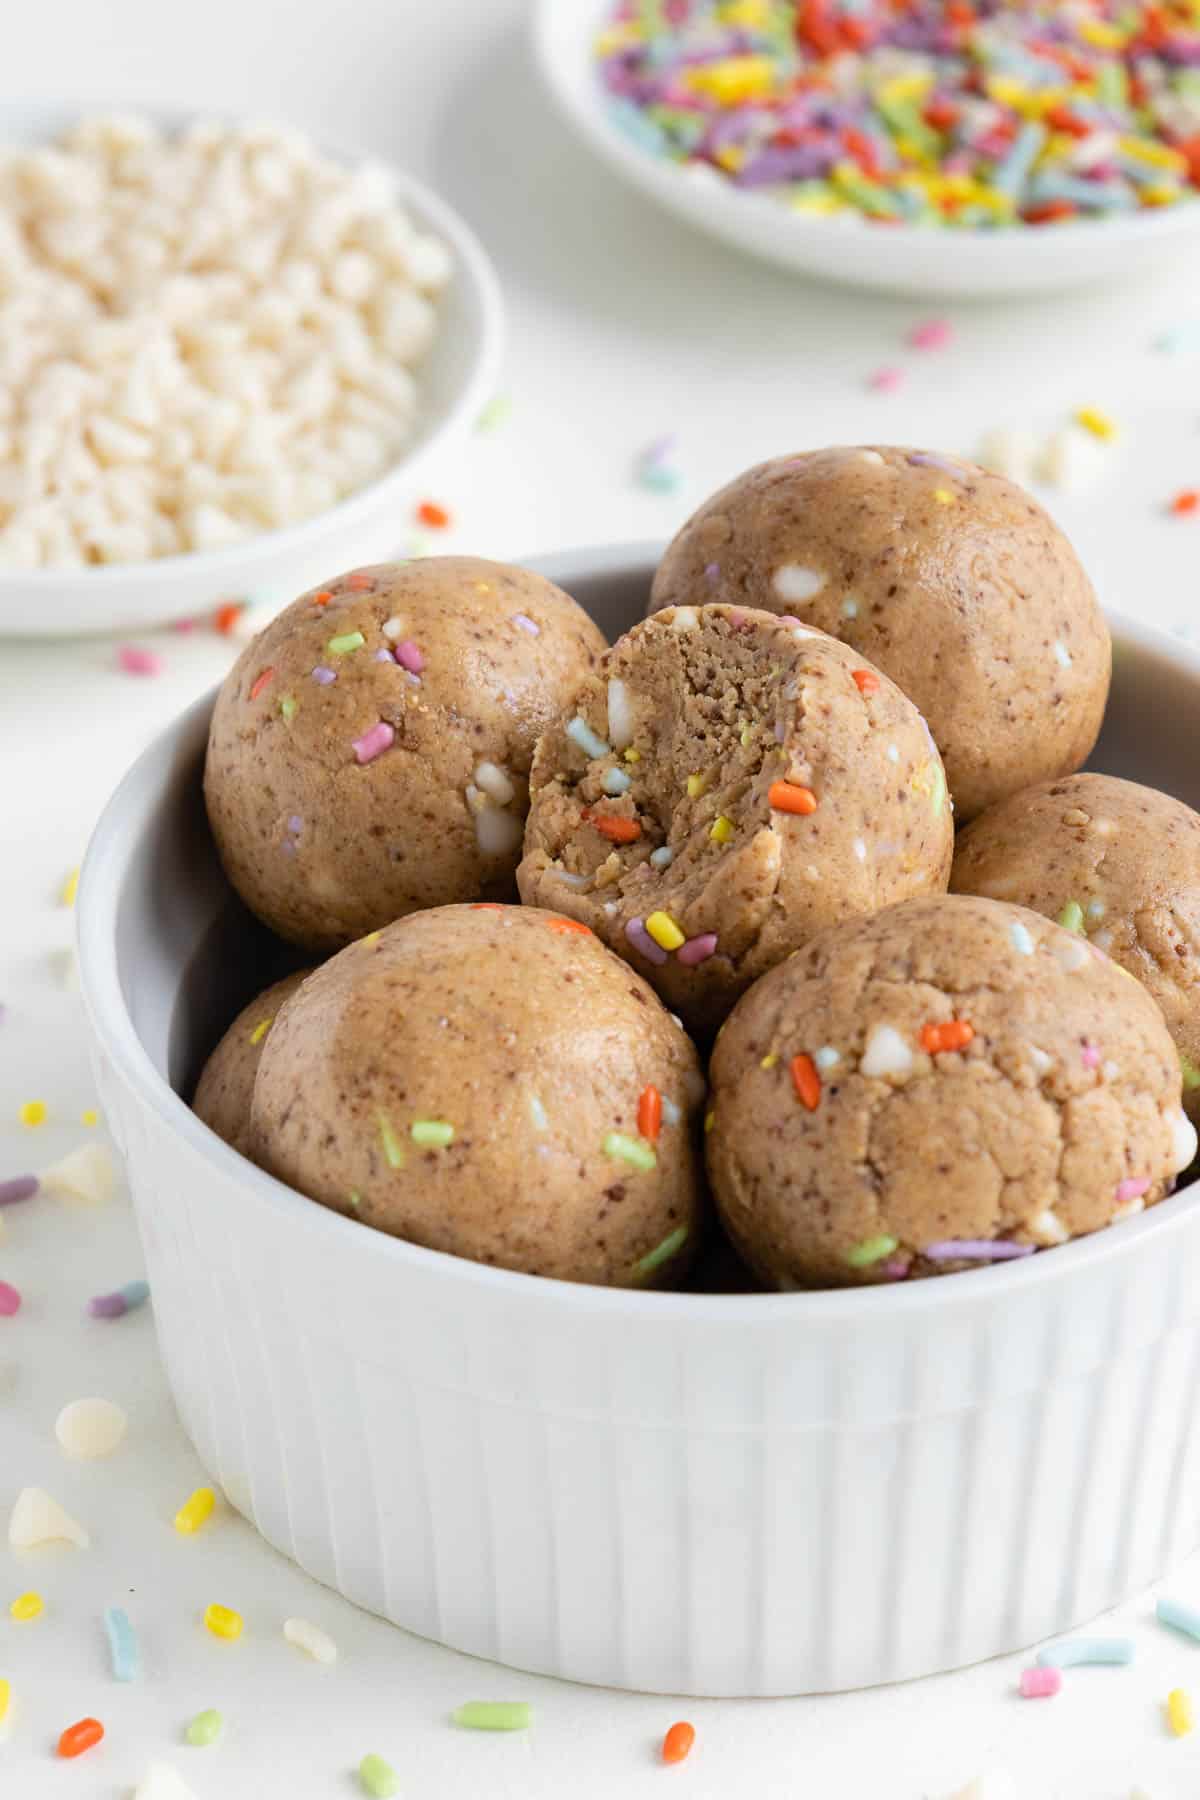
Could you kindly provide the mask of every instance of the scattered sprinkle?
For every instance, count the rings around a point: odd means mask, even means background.
[[[401,1169],[405,1166],[406,1160],[403,1148],[386,1116],[380,1113],[379,1118],[379,1135],[385,1158],[391,1169]]]
[[[648,1084],[640,1093],[637,1115],[637,1128],[639,1136],[650,1144],[657,1143],[660,1133],[662,1118],[662,1097],[658,1088],[653,1084]]]
[[[12,1549],[29,1549],[53,1542],[69,1542],[80,1548],[88,1548],[90,1541],[88,1533],[42,1488],[26,1487],[19,1493],[10,1518],[8,1538]]]
[[[659,966],[665,964],[668,958],[666,950],[660,948],[649,935],[646,929],[644,920],[640,918],[632,918],[626,923],[625,934],[627,941],[642,955],[654,965]]]
[[[186,1742],[195,1747],[207,1747],[216,1742],[223,1732],[224,1720],[219,1710],[210,1708],[197,1713],[189,1722],[185,1730]]]
[[[807,816],[816,811],[818,803],[815,795],[807,787],[783,781],[777,781],[771,784],[768,793],[768,802],[771,809],[794,815]]]
[[[260,697],[270,683],[274,675],[274,667],[268,667],[263,669],[254,681],[249,690],[249,699],[253,701]]]
[[[637,841],[642,836],[642,828],[639,821],[620,814],[607,814],[586,810],[582,814],[583,822],[589,824],[601,835],[616,844],[627,844]]]
[[[20,1122],[27,1127],[36,1128],[44,1123],[48,1115],[48,1110],[45,1102],[40,1100],[31,1100],[22,1104],[19,1113]]]
[[[685,935],[675,920],[665,911],[658,910],[650,914],[645,921],[645,929],[647,933],[660,948],[668,952],[679,950],[686,942]]]
[[[548,1129],[549,1119],[545,1108],[539,1096],[531,1093],[528,1103],[531,1118],[536,1131],[543,1132]]]
[[[61,887],[59,897],[59,904],[67,909],[74,906],[77,894],[80,872],[79,868],[77,867],[69,871]]]
[[[686,1226],[679,1226],[658,1245],[644,1256],[634,1265],[632,1273],[634,1279],[640,1281],[652,1274],[665,1263],[670,1260],[682,1249],[688,1238],[688,1230]]]
[[[37,1177],[31,1174],[27,1174],[0,1181],[0,1207],[6,1206],[26,1201],[36,1196],[40,1185]]]
[[[695,967],[709,959],[716,951],[719,937],[716,933],[703,933],[689,939],[678,949],[677,960],[682,966]]]
[[[625,1161],[640,1171],[648,1172],[656,1167],[657,1157],[655,1150],[650,1145],[624,1133],[612,1132],[605,1136],[602,1146],[603,1153],[608,1157]]]
[[[656,439],[635,455],[633,465],[633,477],[636,484],[650,491],[670,494],[677,490],[682,480],[681,472],[671,459],[676,448],[676,437],[671,434]]]
[[[873,371],[867,378],[867,387],[880,392],[893,392],[902,386],[906,377],[903,369],[895,366],[883,366]]]
[[[709,834],[710,839],[722,845],[730,842],[736,832],[733,823],[726,815],[721,814],[717,816],[710,829]]]
[[[968,1260],[979,1261],[998,1261],[1019,1259],[1035,1253],[1036,1246],[1003,1239],[981,1240],[943,1240],[927,1246],[921,1253],[928,1261]]]
[[[1028,929],[1023,922],[1015,921],[1010,926],[1010,940],[1015,950],[1021,955],[1033,955],[1035,947],[1034,942]]]
[[[414,1121],[410,1129],[410,1134],[414,1143],[423,1148],[446,1148],[454,1142],[455,1127],[449,1122],[433,1119],[419,1119]]]
[[[1060,640],[1056,640],[1053,646],[1053,653],[1056,661],[1060,667],[1067,669],[1072,666],[1072,658],[1068,649]]]
[[[0,1679],[0,1739],[2,1739],[9,1718],[11,1703],[11,1685],[7,1679]]]
[[[975,1035],[974,1029],[967,1020],[954,1019],[940,1023],[929,1023],[922,1027],[919,1036],[922,1049],[932,1055],[961,1051],[971,1043]]]
[[[231,636],[240,623],[241,617],[246,605],[245,601],[231,601],[220,604],[215,610],[213,617],[213,627],[220,635]]]
[[[81,1115],[81,1122],[85,1127],[94,1128],[99,1122],[99,1115],[96,1109],[88,1108],[83,1111]]]
[[[1183,1689],[1175,1688],[1168,1695],[1166,1705],[1167,1721],[1172,1734],[1178,1737],[1189,1734],[1194,1728],[1194,1711],[1190,1695]]]
[[[74,1758],[101,1742],[104,1736],[104,1727],[96,1718],[86,1717],[69,1726],[61,1733],[57,1747],[57,1754],[63,1758]]]
[[[580,921],[563,917],[547,919],[547,928],[558,935],[576,935],[590,937],[594,935],[590,927]]]
[[[1024,1698],[1040,1698],[1051,1697],[1059,1693],[1063,1684],[1060,1669],[1053,1667],[1036,1666],[1022,1670],[1019,1682],[1019,1691]]]
[[[1126,1203],[1131,1200],[1141,1198],[1150,1190],[1152,1183],[1149,1177],[1130,1177],[1124,1179],[1117,1185],[1114,1196],[1115,1201],[1119,1205]]]
[[[303,1651],[319,1664],[330,1665],[336,1662],[338,1654],[336,1644],[322,1629],[308,1621],[298,1618],[290,1618],[285,1621],[282,1629],[284,1638],[290,1643]]]
[[[1160,1597],[1156,1604],[1156,1616],[1160,1622],[1195,1639],[1200,1640],[1200,1610],[1168,1597]]]
[[[939,317],[926,320],[913,326],[908,335],[908,343],[915,348],[925,350],[933,350],[945,348],[952,342],[954,334],[952,323],[947,319]]]
[[[136,1680],[139,1670],[139,1650],[135,1631],[127,1614],[122,1608],[107,1608],[104,1614],[104,1623],[109,1645],[113,1679],[119,1682],[128,1683]]]
[[[785,564],[777,568],[772,577],[772,587],[779,598],[790,604],[801,604],[812,598],[826,586],[827,576],[823,571],[796,564]]]
[[[351,572],[344,579],[344,584],[350,591],[365,592],[374,588],[374,577],[369,570],[362,569]]]
[[[273,1021],[273,1016],[268,1016],[257,1023],[249,1035],[249,1041],[252,1046],[257,1046],[265,1037]]]
[[[619,797],[628,791],[632,785],[632,777],[622,769],[614,766],[605,773],[602,782],[603,791],[610,797]]]
[[[582,716],[577,714],[571,720],[565,728],[565,735],[593,761],[609,754],[611,746],[587,725]]]
[[[185,1535],[192,1535],[199,1531],[211,1516],[215,1508],[216,1498],[214,1490],[209,1487],[202,1487],[195,1490],[175,1515],[174,1523],[176,1531]]]
[[[1174,496],[1170,504],[1170,511],[1177,516],[1186,516],[1194,514],[1200,507],[1200,490],[1194,489],[1187,489],[1179,492]]]
[[[822,1072],[826,1072],[837,1066],[841,1061],[841,1054],[836,1048],[827,1045],[821,1047],[815,1052],[814,1059],[817,1069]]]
[[[878,692],[880,685],[880,678],[874,671],[865,668],[852,671],[852,679],[862,695],[868,697]]]
[[[1101,441],[1110,442],[1117,438],[1118,432],[1115,422],[1105,413],[1095,407],[1083,407],[1076,409],[1074,416],[1076,423]]]
[[[1129,1665],[1134,1659],[1134,1644],[1130,1638],[1081,1638],[1063,1640],[1042,1650],[1037,1657],[1038,1666],[1062,1668],[1091,1664]]]
[[[0,1280],[0,1317],[11,1317],[16,1315],[22,1304],[22,1297],[18,1289],[8,1282]]]
[[[330,653],[340,656],[348,654],[364,646],[365,642],[364,634],[358,630],[337,635],[328,639],[327,648]]]
[[[145,677],[158,676],[165,666],[162,659],[156,652],[132,645],[120,646],[117,652],[117,663],[122,672],[137,676]]]
[[[320,685],[325,686],[333,684],[337,679],[336,671],[326,665],[318,665],[311,670],[311,678]]]
[[[1084,918],[1083,909],[1077,901],[1072,900],[1064,905],[1057,917],[1057,924],[1072,932],[1081,933],[1084,927]]]
[[[686,789],[688,797],[693,799],[701,797],[706,791],[709,785],[707,776],[701,773],[692,773],[686,779]]]
[[[466,1703],[457,1708],[452,1716],[454,1724],[469,1729],[509,1731],[528,1729],[532,1722],[532,1707],[526,1703],[508,1703],[475,1701]]]
[[[116,1189],[116,1169],[111,1153],[105,1144],[93,1142],[87,1142],[40,1172],[40,1182],[42,1189],[82,1204],[103,1205],[111,1199]]]
[[[125,1412],[113,1402],[102,1398],[85,1398],[66,1404],[58,1414],[55,1429],[60,1446],[69,1455],[84,1461],[106,1457],[117,1448],[125,1436],[128,1421]]]
[[[760,1059],[760,1068],[766,1071],[778,1065],[780,1058],[778,1054],[774,1052],[769,1052]]]
[[[398,1793],[398,1778],[392,1766],[382,1757],[375,1753],[369,1753],[362,1758],[358,1768],[358,1779],[363,1792],[373,1800],[389,1800]]]
[[[1045,1247],[1051,1247],[1067,1242],[1071,1234],[1056,1213],[1048,1208],[1041,1211],[1028,1221],[1027,1228],[1037,1242]]]
[[[665,1763],[674,1764],[679,1763],[686,1759],[694,1744],[696,1733],[693,1725],[685,1720],[672,1725],[664,1736],[661,1753],[662,1759]]]
[[[19,1622],[28,1622],[40,1616],[44,1610],[44,1602],[40,1594],[34,1591],[28,1591],[15,1599],[10,1605],[9,1612],[13,1620]]]
[[[361,765],[367,765],[393,746],[395,739],[395,729],[390,723],[381,720],[352,742],[352,746],[357,762]]]
[[[810,1112],[816,1111],[820,1103],[822,1084],[813,1058],[804,1052],[793,1056],[789,1066],[795,1093],[802,1105]]]
[[[217,1603],[210,1603],[206,1608],[203,1616],[205,1625],[211,1634],[226,1640],[235,1640],[241,1635],[244,1623],[241,1615],[235,1611]]]
[[[292,695],[285,695],[279,702],[279,710],[285,724],[290,724],[298,712],[298,703]]]
[[[660,870],[670,866],[674,858],[674,850],[669,846],[663,845],[652,852],[649,859],[651,865]],[[1197,1085],[1200,1085],[1200,1068],[1197,1072]]]
[[[140,1279],[126,1284],[121,1288],[111,1293],[92,1297],[89,1301],[87,1311],[92,1318],[112,1319],[124,1316],[127,1312],[135,1310],[149,1299],[150,1291],[148,1283]]]
[[[438,503],[428,500],[423,500],[416,509],[416,517],[419,523],[431,529],[447,529],[452,522],[450,512]]]
[[[512,614],[512,623],[529,635],[540,636],[540,628],[534,620],[522,612]]]
[[[891,1256],[898,1249],[898,1239],[886,1234],[880,1234],[857,1243],[845,1252],[845,1261],[852,1268],[860,1269],[869,1267]]]

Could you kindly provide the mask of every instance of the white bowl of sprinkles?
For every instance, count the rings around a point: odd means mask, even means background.
[[[921,108],[946,100],[948,46],[929,51],[930,31],[953,10],[938,0],[676,0],[676,4],[635,6],[616,0],[538,0],[532,25],[543,79],[567,121],[611,168],[662,207],[733,247],[807,275],[857,286],[913,295],[997,297],[1063,290],[1143,275],[1200,242],[1200,31],[1178,26],[1178,37],[1146,52],[1172,83],[1151,127],[1139,132],[1110,86],[1094,92],[1020,43],[1001,43],[983,95],[968,97],[969,119],[942,130],[928,125]],[[778,137],[759,128],[754,116],[792,78],[796,34],[802,58],[820,61],[832,112],[823,136],[840,129],[835,108],[853,104],[879,71],[894,92],[898,124],[882,129],[877,108],[866,122],[888,176],[878,180],[870,144],[822,160],[804,114]],[[964,15],[979,13],[986,34],[1019,29],[1019,14],[1061,15],[1046,36],[1065,29],[1063,20],[1095,14],[1093,51],[1124,66],[1142,57],[1127,21],[1150,9],[1104,0],[1078,10],[1040,0],[998,11],[1009,20],[999,26],[979,0],[958,0]],[[863,25],[876,32],[882,19],[915,47],[860,45]],[[815,17],[829,36],[828,53],[803,42],[803,22]],[[642,74],[666,89],[662,107],[650,99]],[[945,206],[958,211],[960,228],[943,230]],[[681,14],[701,21],[691,34],[673,22]],[[619,61],[646,56],[629,74]],[[906,138],[897,164],[893,138]],[[907,135],[920,134],[910,157]]]
[[[500,290],[488,257],[461,218],[418,179],[362,155],[317,145],[288,127],[241,125],[140,108],[135,115],[7,101],[0,112],[0,636],[53,636],[129,629],[188,618],[228,601],[282,601],[341,567],[395,555],[430,464],[462,442],[495,394],[503,336]]]
[[[774,1695],[856,1688],[962,1666],[1059,1634],[1138,1591],[1196,1545],[1200,1515],[1200,1446],[1193,1423],[1200,1368],[1200,1188],[1185,1189],[1143,1214],[1056,1249],[940,1279],[815,1293],[666,1293],[585,1287],[503,1271],[412,1246],[314,1204],[246,1162],[204,1127],[185,1103],[201,1061],[236,1008],[272,974],[270,943],[227,888],[207,830],[200,781],[212,695],[194,705],[135,765],[108,806],[90,846],[78,896],[82,980],[107,1118],[127,1157],[164,1361],[185,1428],[213,1479],[276,1548],[349,1599],[415,1633],[514,1667],[607,1686],[698,1695]],[[1095,765],[1200,802],[1191,723],[1200,704],[1200,657],[1129,621],[1114,620],[1115,682]],[[651,545],[576,552],[541,563],[614,637],[642,615],[656,558]]]

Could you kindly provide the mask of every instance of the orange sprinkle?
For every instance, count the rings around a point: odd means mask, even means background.
[[[662,1097],[656,1086],[649,1084],[643,1090],[639,1099],[637,1118],[637,1127],[639,1135],[648,1142],[656,1143],[660,1135],[662,1112]]]
[[[273,667],[267,667],[256,678],[249,691],[249,700],[256,700],[270,683],[274,673]]]
[[[819,1105],[822,1089],[820,1078],[812,1058],[807,1053],[801,1053],[791,1059],[790,1070],[797,1097],[807,1110],[815,1111]]]
[[[1171,511],[1178,515],[1187,515],[1195,512],[1200,505],[1200,490],[1184,490],[1176,495],[1171,504]]]
[[[97,1744],[104,1738],[104,1727],[96,1718],[86,1717],[66,1728],[60,1736],[58,1743],[58,1756],[65,1758],[74,1758]]]
[[[1065,200],[1055,200],[1036,204],[1023,210],[1021,216],[1025,222],[1031,224],[1050,223],[1075,216],[1078,209],[1073,203]]]
[[[553,918],[547,921],[548,928],[560,934],[575,933],[585,935],[593,935],[590,927],[579,921],[563,918]]]
[[[347,575],[345,582],[346,587],[354,591],[364,591],[373,587],[373,578],[368,572],[359,570]]]
[[[503,912],[507,909],[499,903],[474,903],[471,910],[494,910]]]
[[[796,815],[811,815],[817,808],[818,803],[815,795],[808,788],[784,781],[777,781],[771,785],[768,794],[769,805],[774,810]]]
[[[874,671],[867,669],[857,669],[852,672],[852,679],[864,697],[872,695],[878,691],[880,684],[879,677]]]
[[[235,628],[244,608],[242,602],[236,601],[229,601],[217,607],[214,617],[215,630],[224,635],[230,635]]]
[[[427,500],[420,503],[417,509],[417,519],[421,524],[434,529],[444,529],[451,524],[451,515],[444,507],[432,501]]]
[[[681,1721],[672,1725],[664,1737],[662,1748],[662,1760],[667,1763],[680,1763],[687,1757],[693,1746],[695,1739],[695,1729],[690,1723]]]
[[[616,844],[629,844],[640,838],[642,831],[640,823],[636,820],[613,814],[596,814],[585,811],[582,818],[601,834]]]
[[[974,1038],[974,1028],[965,1020],[956,1019],[943,1023],[929,1023],[922,1027],[920,1034],[921,1047],[930,1055],[961,1050],[967,1047]]]
[[[328,590],[319,590],[313,597],[315,604],[323,607],[329,604],[332,599],[332,593]]]

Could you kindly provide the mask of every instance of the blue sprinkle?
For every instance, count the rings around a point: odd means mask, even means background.
[[[150,1288],[148,1282],[143,1279],[137,1279],[122,1286],[119,1291],[125,1301],[127,1310],[133,1310],[145,1303],[150,1298]]]
[[[1134,1656],[1133,1640],[1126,1638],[1074,1638],[1062,1641],[1040,1652],[1036,1660],[1040,1666],[1062,1668],[1085,1664],[1105,1664],[1126,1665],[1132,1663]]]
[[[1045,128],[1035,121],[1029,120],[1022,126],[1009,150],[992,174],[991,186],[1015,200],[1025,186],[1034,163],[1045,142],[1047,134]]]
[[[632,777],[619,767],[613,767],[604,776],[602,786],[606,794],[613,797],[621,795],[628,791],[632,785]]]
[[[103,1615],[110,1649],[114,1680],[126,1683],[134,1681],[139,1671],[139,1658],[137,1638],[129,1618],[122,1608],[108,1608]]]
[[[590,728],[582,716],[576,715],[565,728],[565,735],[591,759],[599,759],[609,754],[611,746]]]
[[[1200,1641],[1200,1609],[1190,1607],[1181,1602],[1161,1597],[1156,1603],[1156,1615],[1159,1621]]]

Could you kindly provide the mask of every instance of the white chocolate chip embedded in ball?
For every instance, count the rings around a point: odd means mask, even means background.
[[[1171,1173],[1178,1174],[1187,1168],[1196,1156],[1198,1141],[1197,1129],[1181,1110],[1166,1115],[1171,1134]]]
[[[626,684],[617,678],[611,678],[608,684],[608,739],[617,751],[623,751],[632,743],[635,733],[633,711]]]
[[[1065,1226],[1052,1209],[1045,1209],[1028,1222],[1027,1228],[1034,1241],[1040,1245],[1046,1247],[1062,1244],[1068,1240],[1070,1234]]]
[[[511,781],[505,772],[492,761],[483,761],[478,764],[474,772],[474,782],[487,796],[499,806],[507,806],[515,796],[515,790]]]
[[[879,465],[883,465],[884,459],[877,451],[869,449],[864,449],[859,452],[859,460],[870,464]]]
[[[877,1025],[870,1032],[859,1066],[860,1073],[868,1077],[902,1076],[911,1072],[914,1060],[910,1046],[898,1031],[890,1025]]]
[[[826,584],[827,576],[822,572],[800,564],[784,564],[775,570],[772,580],[772,585],[777,596],[786,602],[804,602],[815,596]]]
[[[1053,1065],[1053,1058],[1037,1046],[1031,1044],[1028,1049],[1035,1071],[1040,1075],[1046,1074]]]
[[[399,616],[392,616],[382,625],[382,633],[389,641],[394,642],[401,640],[408,634],[405,623]]]
[[[696,610],[690,607],[676,607],[671,620],[671,628],[677,632],[684,632],[698,629],[699,622]]]

